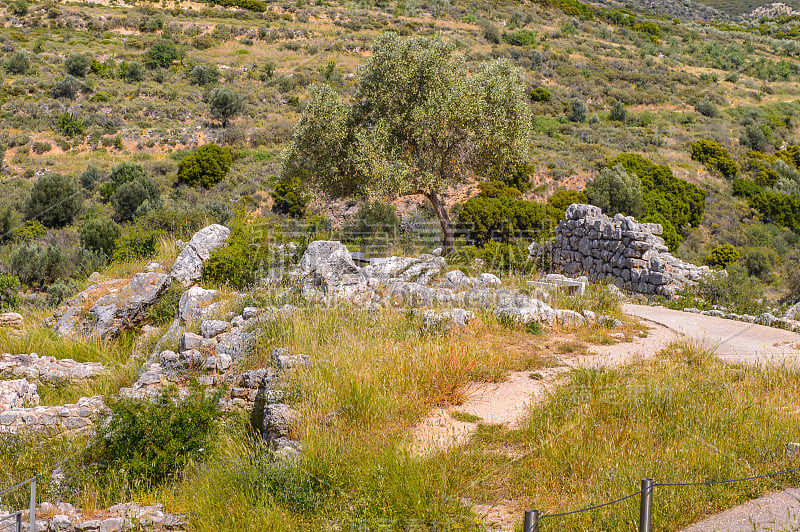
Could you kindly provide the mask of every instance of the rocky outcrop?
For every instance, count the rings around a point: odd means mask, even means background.
[[[201,278],[203,273],[203,264],[211,255],[213,251],[225,245],[230,235],[230,229],[222,225],[212,224],[194,234],[174,262],[169,274],[172,279],[188,287]]]
[[[706,267],[701,267],[681,261],[670,254],[661,237],[663,230],[659,224],[639,223],[633,218],[618,214],[613,218],[603,215],[597,206],[573,204],[565,211],[565,219],[559,223],[552,246],[553,266],[571,275],[581,272],[592,280],[605,282],[636,293],[672,296],[681,287],[694,284],[711,271]]]
[[[117,504],[103,511],[92,510],[90,517],[84,516],[82,511],[70,504],[61,502],[57,503],[44,502],[36,510],[35,530],[39,532],[131,532],[170,531],[179,532],[187,530],[188,524],[184,515],[165,513],[162,504],[142,505],[136,502]],[[22,516],[25,523],[24,530],[28,530],[29,515],[26,511]],[[0,518],[7,516],[8,512],[0,509]]]
[[[103,339],[115,336],[125,327],[136,325],[144,319],[146,309],[156,301],[169,286],[170,278],[166,273],[136,273],[130,281],[118,280],[108,281],[91,286],[69,300],[65,306],[56,311],[54,316],[57,320],[55,324],[56,331],[59,336],[71,336],[77,333]]]
[[[105,373],[106,371],[102,364],[94,362],[79,363],[71,359],[57,359],[51,356],[40,357],[35,353],[29,354],[0,354],[0,378],[25,377],[51,383],[57,383],[67,381],[74,381],[94,377]]]

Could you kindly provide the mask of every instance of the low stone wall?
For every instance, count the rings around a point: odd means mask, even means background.
[[[36,509],[35,531],[40,532],[141,532],[170,531],[181,532],[187,530],[188,525],[184,515],[164,513],[162,503],[145,506],[135,502],[117,504],[105,510],[93,511],[91,515],[84,515],[83,511],[67,503],[53,504],[45,501]],[[23,529],[27,531],[29,526],[29,512],[24,512],[23,519],[25,523]],[[0,518],[10,514],[6,511],[0,510]]]
[[[23,408],[27,406],[38,406],[39,398],[36,384],[28,383],[27,379],[18,379],[16,380],[0,381],[0,412],[14,408]]]
[[[581,272],[593,280],[614,284],[620,288],[637,293],[671,296],[682,287],[695,284],[704,274],[710,273],[710,269],[681,261],[670,254],[661,237],[663,230],[660,224],[639,223],[633,218],[617,214],[613,219],[603,215],[597,206],[573,204],[565,211],[565,218],[558,226],[552,248],[553,266],[571,275]]]
[[[94,377],[102,374],[106,371],[102,364],[95,362],[80,363],[70,359],[57,359],[50,356],[40,357],[35,353],[29,354],[0,354],[0,378],[23,377],[53,383],[65,381],[72,381]]]
[[[61,432],[79,430],[91,425],[99,412],[105,408],[102,396],[82,397],[77,403],[59,406],[40,406],[29,408],[13,408],[0,412],[0,433],[14,433],[32,431],[44,431]]]

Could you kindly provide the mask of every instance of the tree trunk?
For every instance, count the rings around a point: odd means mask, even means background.
[[[444,205],[436,193],[426,193],[425,195],[430,201],[440,223],[443,235],[443,255],[449,255],[453,250],[454,237],[453,234],[453,227],[451,221]]]

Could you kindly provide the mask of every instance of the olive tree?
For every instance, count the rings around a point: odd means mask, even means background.
[[[620,163],[611,168],[607,167],[602,169],[600,174],[588,186],[586,192],[590,203],[601,208],[603,212],[609,215],[620,213],[636,217],[641,217],[644,205],[642,188],[640,179],[634,173],[628,174]]]
[[[525,85],[520,72],[504,60],[489,62],[476,72],[469,72],[462,57],[454,54],[454,46],[439,39],[419,37],[402,38],[391,32],[376,38],[372,56],[359,67],[357,85],[352,103],[345,103],[330,86],[320,85],[313,86],[311,97],[296,128],[293,140],[285,152],[281,172],[283,180],[298,176],[305,185],[332,196],[380,196],[387,198],[420,194],[428,199],[441,224],[445,251],[453,250],[453,227],[440,195],[444,190],[477,175],[494,176],[511,171],[526,161],[531,120],[530,109],[524,100]]]

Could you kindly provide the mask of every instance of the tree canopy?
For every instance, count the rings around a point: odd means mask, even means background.
[[[333,89],[326,85],[316,85],[285,155],[282,170],[282,178],[297,176],[308,186],[333,196],[374,195],[388,198],[421,193],[431,202],[442,227],[446,251],[452,249],[453,234],[451,221],[439,194],[475,174],[496,176],[511,172],[526,161],[531,120],[530,109],[525,102],[525,86],[520,72],[504,60],[488,62],[478,72],[469,72],[462,57],[455,54],[453,45],[437,38],[412,37],[402,38],[391,32],[376,38],[372,56],[359,68],[356,90],[352,103],[345,103]]]

